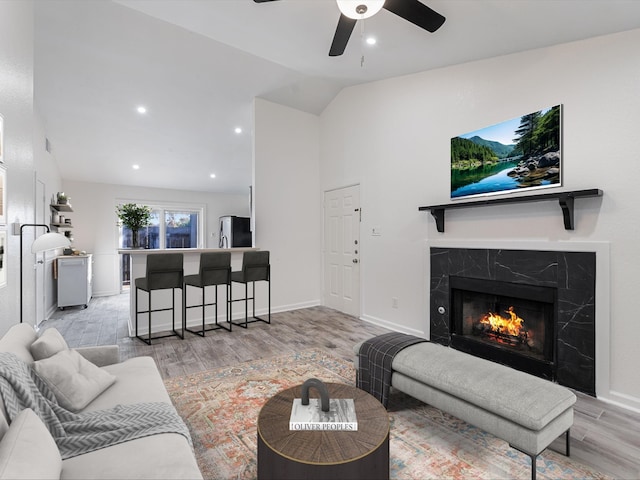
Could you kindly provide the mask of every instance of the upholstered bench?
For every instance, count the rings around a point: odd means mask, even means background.
[[[435,343],[423,342],[405,348],[396,354],[392,362],[391,386],[407,394],[469,423],[506,441],[514,448],[530,456],[532,463],[532,480],[536,477],[536,457],[562,434],[566,434],[566,455],[569,455],[569,430],[573,423],[573,406],[577,398],[570,390],[554,383]],[[358,354],[361,343],[354,347],[356,369],[359,365]]]

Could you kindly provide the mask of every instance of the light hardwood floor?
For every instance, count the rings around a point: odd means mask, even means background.
[[[42,328],[56,327],[71,347],[113,344],[120,345],[121,359],[144,355],[154,357],[164,379],[190,373],[310,348],[322,348],[341,358],[352,360],[352,348],[355,343],[388,331],[388,330],[324,307],[315,307],[272,315],[272,324],[253,323],[246,329],[234,326],[232,333],[222,330],[207,332],[205,339],[187,332],[184,341],[176,337],[157,340],[150,347],[128,336],[129,295],[93,298],[86,310],[79,307],[56,312],[51,319],[41,324]],[[616,478],[627,479],[640,479],[640,414],[603,402],[587,395],[577,393],[574,425],[571,431],[571,456]],[[557,451],[564,452],[562,442],[557,441]]]

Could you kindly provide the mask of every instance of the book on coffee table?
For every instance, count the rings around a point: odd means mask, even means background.
[[[294,398],[290,418],[289,429],[296,431],[328,430],[337,431],[358,431],[358,426],[355,409],[354,399],[329,399],[329,412],[323,412],[321,408],[321,403],[319,398],[309,398],[309,405],[302,405],[302,399],[298,398]]]

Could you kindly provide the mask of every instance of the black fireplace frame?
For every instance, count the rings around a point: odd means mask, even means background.
[[[537,376],[551,380],[556,380],[556,353],[557,338],[555,325],[557,324],[557,289],[551,287],[455,276],[451,275],[449,279],[450,297],[450,346],[459,350],[512,367]],[[455,295],[455,290],[473,292],[485,295],[491,295],[537,301],[544,305],[545,315],[545,336],[543,350],[544,359],[534,358],[530,356],[526,356],[508,347],[503,346],[497,343],[484,343],[476,340],[466,335],[461,335],[462,327],[462,295]]]
[[[449,346],[451,341],[450,328],[450,293],[449,276],[461,276],[485,280],[491,280],[551,287],[557,289],[557,320],[555,328],[556,343],[555,356],[555,382],[595,397],[595,326],[596,296],[595,292],[596,276],[596,252],[567,251],[519,250],[472,248],[446,248],[430,247],[430,308],[429,323],[430,341]]]

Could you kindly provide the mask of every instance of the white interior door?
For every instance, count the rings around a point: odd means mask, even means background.
[[[325,192],[324,205],[324,297],[326,306],[354,316],[359,317],[360,313],[360,203],[359,185]]]

